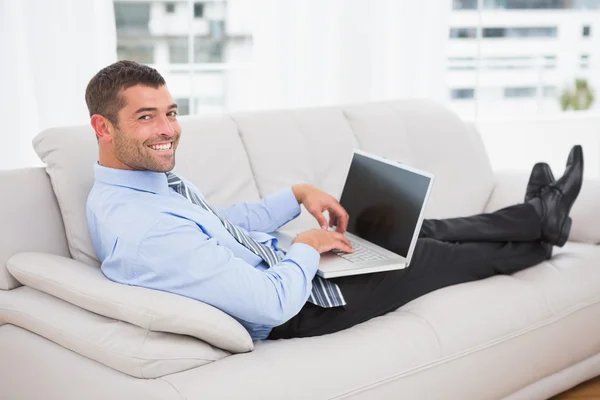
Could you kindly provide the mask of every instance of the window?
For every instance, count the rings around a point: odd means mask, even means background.
[[[175,64],[188,63],[188,42],[186,38],[177,38],[175,39],[171,39],[168,41],[169,55],[169,62]]]
[[[475,28],[451,28],[450,31],[450,39],[454,39],[475,38],[477,34],[477,29]]]
[[[474,57],[448,57],[448,70],[474,70],[475,66],[476,58]]]
[[[134,61],[145,64],[150,64],[154,62],[154,46],[150,44],[139,43],[131,42],[118,42],[117,47],[117,56],[120,60],[124,59]]]
[[[209,39],[202,37],[196,37],[194,43],[194,61],[197,63],[220,63],[224,61],[224,40],[217,40]]]
[[[536,87],[504,87],[504,97],[513,99],[516,98],[526,98],[535,97],[537,92]]]
[[[115,1],[114,5],[115,15],[115,21],[118,35],[144,35],[149,33],[150,9],[150,2],[135,2]]]
[[[552,69],[556,68],[557,61],[557,57],[555,56],[545,55],[547,56],[543,56],[543,68],[548,69]]]
[[[194,63],[222,63],[225,61],[224,56],[225,41],[223,38],[218,40],[201,36],[196,36],[194,39]],[[188,50],[188,42],[187,38],[179,38],[169,40],[168,49],[169,47],[169,61],[174,64],[189,63]]]
[[[198,2],[194,3],[194,17],[197,18],[202,18],[204,15],[204,3],[201,3]]]
[[[227,104],[234,103],[241,90],[240,84],[234,79],[230,79],[252,55],[253,46],[251,24],[252,13],[248,12],[252,7],[249,2],[184,0],[113,0],[115,19],[117,26],[117,55],[119,60],[128,59],[149,65],[158,70],[168,83],[172,95],[178,104],[180,115],[192,115],[227,111]],[[189,24],[191,18],[202,18]],[[228,17],[235,14],[233,19]]]
[[[210,20],[209,23],[209,28],[210,36],[214,39],[222,39],[225,35],[225,21],[221,20]]]
[[[582,54],[580,57],[580,68],[585,69],[589,67],[589,55],[587,54]]]
[[[523,9],[561,9],[565,8],[565,0],[484,0],[484,8],[497,9],[516,9],[514,10]]]
[[[543,56],[498,56],[482,57],[479,66],[480,70],[532,70],[540,67],[546,69],[552,69],[556,68],[556,56],[549,55]],[[457,71],[475,70],[478,65],[476,57],[449,57],[447,66],[448,70]]]
[[[190,99],[188,98],[175,98],[174,100],[178,107],[177,111],[179,116],[188,115],[190,114]]]
[[[453,0],[452,8],[455,10],[476,10],[477,8],[478,0]]]
[[[585,8],[598,8],[600,2],[597,0],[483,0],[483,9],[490,9],[522,10],[529,9],[561,9],[576,8],[580,9]],[[478,0],[453,0],[452,6],[453,10],[476,10],[478,6]]]
[[[543,89],[543,96],[546,97],[555,98],[557,95],[557,87],[555,86],[544,86]]]
[[[584,25],[582,31],[582,36],[585,37],[590,37],[591,31],[591,29],[589,25]]]
[[[472,88],[454,88],[456,89],[451,89],[450,94],[451,99],[460,100],[473,99],[474,97],[474,89]]]
[[[505,37],[510,38],[532,38],[553,37],[557,36],[557,27],[488,27],[483,29],[483,38],[501,38]]]
[[[571,8],[576,9],[600,9],[600,0],[570,0],[571,6]]]
[[[557,27],[484,27],[482,30],[482,34],[483,38],[536,38],[557,37]],[[471,27],[457,27],[455,28],[450,28],[450,38],[453,39],[477,38],[477,28]]]

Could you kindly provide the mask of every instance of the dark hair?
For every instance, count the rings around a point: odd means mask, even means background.
[[[153,68],[138,63],[133,61],[123,60],[112,64],[100,70],[89,82],[86,89],[85,98],[90,115],[99,114],[103,116],[116,126],[118,123],[118,113],[126,104],[121,95],[121,91],[138,84],[157,88],[165,84],[165,81],[158,71]]]

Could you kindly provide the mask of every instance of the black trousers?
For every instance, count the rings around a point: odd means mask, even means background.
[[[274,328],[268,339],[317,336],[342,330],[389,312],[423,295],[448,286],[487,278],[499,274],[511,274],[539,263],[548,258],[549,254],[541,241],[541,219],[530,204],[519,204],[488,214],[481,214],[470,217],[439,220],[425,220],[410,265],[407,269],[335,278],[331,280],[340,286],[347,303],[346,307],[323,308],[307,302],[298,314],[282,325]]]

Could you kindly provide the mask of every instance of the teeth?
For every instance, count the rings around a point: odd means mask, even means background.
[[[171,149],[172,145],[172,143],[167,143],[169,144],[155,145],[151,145],[150,147],[155,150],[166,150]]]

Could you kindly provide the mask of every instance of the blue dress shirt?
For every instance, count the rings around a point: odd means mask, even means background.
[[[285,322],[298,313],[309,297],[320,258],[319,253],[310,246],[299,243],[293,244],[281,262],[271,268],[259,257],[235,240],[215,215],[194,204],[169,187],[165,173],[146,171],[131,171],[104,167],[95,163],[95,183],[88,197],[86,212],[92,241],[106,277],[116,282],[170,292],[198,300],[222,310],[240,322],[255,340],[266,339],[272,328]],[[256,203],[240,203],[217,211],[258,241],[272,247],[278,252],[277,240],[265,232],[273,232],[300,214],[300,207],[291,189],[287,188]],[[202,194],[192,183],[180,177],[190,189]]]

